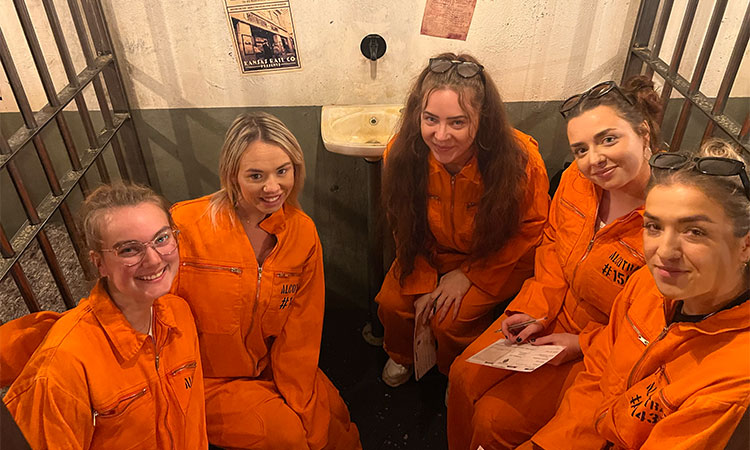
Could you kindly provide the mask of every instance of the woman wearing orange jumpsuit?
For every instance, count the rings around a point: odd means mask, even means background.
[[[508,307],[505,313],[457,358],[451,369],[448,405],[448,439],[451,450],[476,449],[480,444],[487,450],[513,447],[527,440],[553,416],[562,392],[581,368],[579,334],[607,323],[612,302],[630,275],[644,264],[641,248],[642,205],[650,172],[648,162],[652,147],[658,142],[657,130],[652,119],[660,108],[659,98],[649,80],[638,76],[621,89],[613,82],[601,83],[585,93],[571,97],[561,107],[567,122],[568,138],[575,160],[564,173],[552,203],[542,243],[536,251],[535,273]],[[469,363],[467,359],[503,336],[495,330],[502,330],[506,337],[518,342],[524,342],[533,337],[534,343],[563,345],[567,348],[552,361],[530,373],[515,372]],[[533,319],[541,322],[526,327],[516,335],[509,333],[508,325]]]
[[[347,408],[336,389],[318,367],[324,309],[325,292],[321,246],[314,223],[298,208],[297,197],[304,181],[304,162],[301,148],[291,132],[276,117],[259,113],[239,115],[228,130],[220,158],[221,190],[209,196],[176,204],[172,209],[174,220],[181,230],[180,241],[181,268],[175,291],[186,298],[193,312],[199,333],[205,375],[208,437],[211,443],[226,448],[259,449],[360,449],[357,427],[350,422]]]
[[[41,344],[50,329],[63,314],[51,311],[41,311],[36,313],[28,314],[22,317],[8,322],[0,326],[0,387],[8,387],[19,375],[34,352]]]
[[[653,176],[645,206],[643,244],[648,270],[642,269],[635,274],[615,301],[610,321],[606,328],[594,337],[584,356],[585,370],[578,375],[553,419],[525,444],[523,448],[580,449],[715,449],[724,448],[750,403],[750,224],[750,184],[745,161],[725,142],[714,140],[704,145],[696,161],[691,154],[659,154],[652,158]]]
[[[415,317],[429,319],[437,341],[437,366],[446,375],[455,357],[491,322],[493,307],[514,295],[532,274],[534,249],[539,242],[549,206],[548,183],[545,167],[533,138],[511,128],[496,86],[480,64],[471,56],[446,53],[433,58],[419,76],[408,97],[400,128],[390,147],[384,167],[383,196],[387,215],[396,243],[396,258],[376,298],[379,305],[379,316],[384,326],[384,347],[389,357],[382,374],[383,382],[394,387],[407,382],[413,371],[413,338]]]
[[[82,207],[83,227],[92,260],[102,277],[87,298],[58,318],[3,399],[32,449],[207,449],[203,385],[197,333],[189,307],[183,300],[169,293],[179,265],[177,242],[164,200],[145,187],[120,185],[100,187],[89,196]],[[31,318],[41,324],[53,319],[36,315]],[[22,342],[33,342],[33,336],[28,336]]]

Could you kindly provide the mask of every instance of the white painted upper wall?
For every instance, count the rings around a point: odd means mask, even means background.
[[[466,42],[419,35],[425,0],[291,0],[291,5],[302,70],[242,75],[234,53],[232,36],[222,1],[200,2],[189,0],[102,0],[132,103],[136,109],[247,106],[286,106],[402,102],[411,83],[431,55],[444,51],[467,52],[474,54],[496,81],[506,101],[543,101],[563,99],[600,81],[620,78],[638,8],[638,0],[478,0]],[[0,3],[0,26],[10,47],[35,110],[47,103],[10,1]],[[748,0],[730,0],[702,90],[710,95],[716,93]],[[40,1],[27,2],[58,90],[67,83]],[[681,75],[690,78],[714,3],[702,0],[680,70]],[[370,62],[359,53],[360,40],[371,32],[383,35],[389,49],[377,63],[377,79],[370,77]],[[669,61],[687,0],[676,0],[661,57]],[[743,63],[731,96],[750,96],[750,62]],[[0,74],[0,112],[17,110],[4,74]],[[68,42],[77,41],[65,2],[56,2]],[[74,47],[73,58],[80,70],[84,65],[81,52]],[[88,91],[89,107],[93,109],[96,102]]]

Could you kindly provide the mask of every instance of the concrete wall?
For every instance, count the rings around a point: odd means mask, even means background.
[[[132,0],[102,0],[134,113],[134,117],[153,184],[173,202],[206,194],[218,188],[217,159],[224,132],[237,113],[259,108],[279,116],[299,138],[305,153],[309,178],[301,198],[304,209],[316,220],[324,246],[329,290],[349,302],[364,306],[366,299],[366,162],[325,151],[320,136],[320,106],[327,104],[401,103],[414,77],[430,56],[443,51],[467,51],[478,57],[500,87],[515,126],[538,139],[551,177],[568,156],[564,125],[556,109],[559,101],[600,81],[620,78],[639,2],[635,0],[478,0],[466,42],[419,35],[425,1],[382,0],[378,2],[317,0],[291,0],[291,4],[302,70],[241,76],[234,52],[230,29],[222,1],[211,2]],[[0,27],[9,43],[34,109],[40,109],[46,102],[11,2],[0,2]],[[747,1],[731,0],[704,83],[704,91],[710,95],[716,92]],[[40,2],[27,2],[57,88],[67,83]],[[680,73],[690,78],[713,2],[701,2]],[[0,175],[0,219],[10,233],[23,218],[4,170]],[[0,127],[7,136],[21,124],[5,75],[0,73]],[[740,69],[729,107],[739,122],[750,107],[750,71],[746,62]],[[370,64],[359,52],[360,39],[371,33],[381,34],[388,43],[388,52],[377,62],[377,77],[371,78]],[[17,161],[32,184],[32,195],[39,200],[47,191],[33,153]],[[668,61],[686,0],[676,0],[661,57]],[[43,133],[59,170],[69,167],[57,131],[51,128]],[[57,7],[68,42],[77,40],[66,8]],[[694,113],[685,145],[702,133],[704,118]],[[671,102],[664,128],[669,133],[681,102]],[[86,143],[71,107],[69,122],[80,145]],[[83,68],[83,54],[72,45],[75,64]],[[97,105],[90,88],[86,91],[89,107]],[[94,170],[87,176],[96,183]]]

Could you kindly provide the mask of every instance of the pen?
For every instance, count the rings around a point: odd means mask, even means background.
[[[545,317],[537,319],[533,319],[518,323],[510,325],[509,324],[508,330],[511,331],[522,329],[532,324],[541,322],[547,319],[546,315]],[[494,332],[501,332],[503,328],[499,328]]]

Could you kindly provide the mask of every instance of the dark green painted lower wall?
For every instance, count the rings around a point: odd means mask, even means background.
[[[368,199],[367,189],[368,163],[362,159],[327,152],[320,136],[320,107],[296,107],[256,108],[275,114],[288,126],[298,139],[305,153],[307,179],[301,197],[302,206],[315,221],[323,246],[328,291],[338,299],[364,307],[368,299],[367,276],[367,221]],[[205,109],[140,110],[133,113],[151,177],[169,200],[176,201],[208,194],[218,189],[217,162],[224,133],[234,117],[241,113],[255,108],[219,108]],[[521,119],[515,122],[515,126],[537,138],[551,174],[560,168],[568,154],[563,122],[555,110],[556,103],[514,103],[508,105],[510,116]]]
[[[335,298],[363,307],[367,304],[367,162],[361,159],[331,153],[325,150],[320,135],[320,106],[303,107],[223,108],[137,110],[132,113],[153,186],[172,202],[209,194],[218,188],[217,161],[224,134],[231,121],[240,113],[253,109],[267,111],[279,117],[297,137],[305,153],[307,178],[300,200],[304,209],[315,220],[323,245],[328,288]],[[561,168],[564,161],[569,158],[564,122],[557,111],[558,102],[517,102],[506,105],[515,126],[538,140],[550,177]],[[6,231],[12,235],[25,218],[5,169],[0,174],[0,219]],[[34,199],[38,203],[48,191],[38,159],[31,148],[16,160]],[[42,134],[55,166],[60,173],[70,168],[59,133],[52,124]],[[693,112],[683,148],[693,147],[705,130],[706,120],[701,113]],[[740,122],[750,110],[750,98],[730,99],[726,112]],[[663,136],[671,136],[682,101],[672,101],[666,111]],[[78,145],[85,148],[86,140],[76,112],[67,112],[66,118]],[[22,123],[17,114],[0,114],[0,128],[5,136],[10,136]],[[107,151],[104,156],[112,174],[116,172],[112,151]],[[73,192],[69,201],[74,210],[80,202],[80,192]],[[100,181],[93,167],[86,177],[93,186]]]

